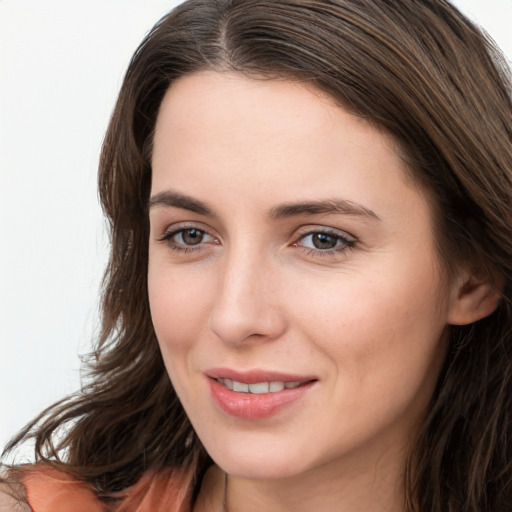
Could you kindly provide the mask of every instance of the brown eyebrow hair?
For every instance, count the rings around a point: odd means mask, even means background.
[[[277,206],[271,209],[269,213],[269,218],[274,220],[302,215],[331,214],[342,214],[347,215],[362,216],[380,220],[377,214],[371,210],[357,203],[343,199],[329,199],[331,200],[307,201],[296,203],[289,203]],[[149,199],[148,209],[163,206],[185,209],[205,216],[216,217],[215,211],[205,203],[192,197],[169,190],[155,194]]]
[[[377,220],[381,220],[379,216],[371,210],[357,203],[343,199],[329,199],[331,200],[309,201],[281,205],[272,209],[269,214],[269,218],[276,219],[290,217],[301,215],[330,214],[340,214],[369,217]]]
[[[164,206],[185,209],[203,215],[212,217],[216,216],[215,211],[205,203],[189,196],[168,190],[156,194],[150,198],[148,205],[148,210],[152,208]]]

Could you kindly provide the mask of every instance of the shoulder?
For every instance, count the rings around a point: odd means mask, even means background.
[[[91,485],[71,474],[43,464],[25,467],[19,472],[20,480],[26,491],[27,500],[29,504],[27,511],[42,512],[53,512],[67,510],[94,512],[105,512],[105,506],[98,498]],[[26,512],[21,509],[12,512]],[[0,512],[9,512],[4,510],[0,509]]]
[[[71,473],[43,464],[36,464],[17,468],[16,477],[21,484],[16,485],[0,484],[0,512],[57,512],[67,511],[106,512],[107,507],[98,497],[92,486]],[[133,486],[118,494],[123,506],[119,508],[124,512],[136,512],[142,510],[149,503],[154,504],[165,503],[169,510],[190,511],[190,492],[192,472],[166,468],[148,472]]]
[[[4,483],[0,483],[0,512],[30,512],[30,507],[22,501],[25,493],[21,485],[16,486]]]

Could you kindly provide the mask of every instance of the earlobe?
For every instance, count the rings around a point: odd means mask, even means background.
[[[493,313],[498,306],[500,295],[498,288],[502,279],[494,279],[486,273],[485,276],[477,275],[481,273],[470,273],[468,272],[458,281],[452,301],[447,323],[454,325],[468,325],[486,317]]]

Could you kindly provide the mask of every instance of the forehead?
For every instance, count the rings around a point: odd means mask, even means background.
[[[268,117],[268,106],[281,112],[292,110],[299,127],[300,122],[307,119],[311,122],[325,122],[329,115],[329,111],[336,108],[334,100],[318,89],[302,82],[282,79],[252,78],[237,72],[224,72],[200,71],[180,78],[172,83],[162,102],[160,114],[171,111],[176,116],[185,115],[190,123],[195,123],[196,128],[204,124],[197,114],[206,122],[210,113],[218,120],[226,116],[234,117],[235,112],[242,114],[251,109],[250,116],[241,115],[236,117],[237,123],[252,122],[260,115],[261,120]],[[261,128],[267,126],[262,123]]]
[[[375,211],[389,209],[400,195],[405,208],[408,204],[407,198],[416,201],[420,190],[411,183],[403,161],[397,156],[392,139],[362,119],[347,112],[322,92],[294,81],[255,80],[236,73],[200,72],[180,78],[168,89],[161,106],[156,125],[152,166],[153,170],[152,194],[157,193],[167,188],[203,199],[227,196],[232,201],[235,191],[241,204],[263,204],[267,207],[292,200],[306,200],[336,196],[360,203]]]

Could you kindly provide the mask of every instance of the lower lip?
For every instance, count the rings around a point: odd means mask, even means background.
[[[249,420],[253,420],[268,417],[299,400],[310,390],[314,383],[313,381],[295,388],[270,393],[256,394],[235,392],[222,385],[216,380],[210,378],[209,381],[212,396],[215,402],[224,413],[237,418]]]

